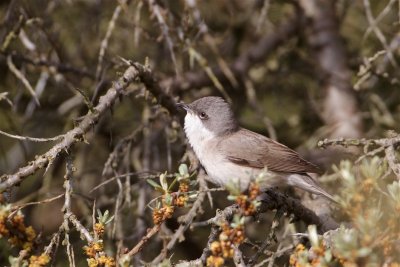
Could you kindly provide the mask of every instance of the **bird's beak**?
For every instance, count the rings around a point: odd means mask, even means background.
[[[176,104],[178,108],[181,108],[187,111],[191,111],[190,107],[186,104],[182,103],[178,103]]]

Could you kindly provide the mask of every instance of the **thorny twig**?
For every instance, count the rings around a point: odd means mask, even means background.
[[[45,247],[44,252],[46,254],[50,256],[53,252],[55,250],[54,247],[57,248],[59,244],[61,235],[64,231],[64,227],[62,226],[61,225],[57,233],[54,234],[48,246]]]
[[[324,148],[328,146],[340,146],[347,147],[351,146],[364,147],[364,155],[359,158],[367,156],[373,156],[383,151],[385,152],[385,157],[388,162],[389,166],[398,179],[400,179],[400,165],[398,162],[396,155],[396,149],[400,142],[400,134],[390,133],[392,137],[377,139],[346,139],[342,138],[336,139],[328,139],[322,140],[318,142],[318,146]],[[368,152],[368,149],[371,147],[375,148],[373,150]]]
[[[138,63],[131,63],[133,66],[128,67],[124,73],[101,98],[100,96],[98,105],[93,108],[93,112],[89,112],[75,128],[67,132],[61,142],[52,147],[49,151],[39,156],[27,166],[20,168],[15,174],[3,175],[0,179],[0,192],[1,192],[23,181],[28,176],[34,173],[38,170],[49,166],[59,154],[69,148],[75,143],[83,140],[84,134],[91,129],[114,103],[116,100],[128,86],[138,78],[140,78],[154,95],[159,98],[160,103],[173,113],[176,113],[177,111],[173,98],[164,93],[155,81],[151,71],[148,67],[143,66]]]
[[[26,203],[19,205],[13,207],[14,211],[9,215],[10,217],[14,215],[15,213],[24,208],[31,205],[35,205],[47,203],[51,202],[60,198],[64,196],[64,193],[51,198],[46,199],[39,201],[32,202]]]
[[[73,177],[73,171],[72,160],[69,156],[67,159],[66,166],[66,173],[64,177],[65,199],[63,209],[64,214],[64,218],[62,226],[65,230],[64,234],[64,238],[66,245],[66,251],[67,253],[70,266],[75,266],[75,260],[74,251],[70,241],[69,235],[70,231],[69,225],[69,221],[72,214],[71,209],[71,203],[72,185],[71,180]]]
[[[73,176],[74,168],[72,164],[72,160],[70,156],[67,156],[66,167],[66,173],[64,177],[65,179],[64,183],[65,193],[65,200],[63,208],[64,216],[64,225],[68,225],[68,221],[72,223],[75,227],[75,229],[81,233],[81,234],[87,241],[89,243],[93,242],[94,240],[93,236],[90,233],[80,222],[72,212],[71,208],[72,202],[72,198],[71,198],[73,190],[72,185],[72,180]]]
[[[31,58],[25,55],[17,54],[15,51],[11,51],[10,54],[17,64],[21,62],[29,64],[38,67],[47,67],[52,71],[50,72],[67,73],[71,73],[91,79],[95,79],[95,74],[94,74],[89,71],[88,70],[79,68],[68,64],[56,62],[41,58]]]

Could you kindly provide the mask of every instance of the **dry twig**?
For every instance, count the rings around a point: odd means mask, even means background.
[[[3,175],[0,179],[0,192],[1,192],[21,182],[26,177],[47,166],[61,153],[69,148],[75,143],[82,140],[85,133],[91,129],[111,106],[126,88],[140,76],[146,81],[153,81],[151,75],[151,71],[138,63],[134,63],[133,66],[128,67],[122,76],[118,81],[114,82],[111,88],[99,100],[98,106],[94,107],[94,112],[89,112],[75,128],[67,132],[61,142],[57,144],[44,154],[37,156],[35,160],[28,165],[19,169],[15,174]],[[170,100],[161,99],[161,103],[167,103],[169,108],[172,110],[177,110],[172,99],[168,98]],[[157,96],[164,95],[162,91],[157,87],[154,94]],[[153,86],[148,89],[152,92]]]

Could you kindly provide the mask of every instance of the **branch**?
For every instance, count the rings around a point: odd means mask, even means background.
[[[323,233],[329,230],[336,229],[340,226],[330,218],[329,220],[323,219],[319,217],[311,210],[302,205],[300,201],[291,197],[287,196],[283,194],[278,191],[271,189],[267,189],[261,196],[261,204],[258,209],[258,213],[262,213],[268,210],[277,210],[282,213],[293,214],[295,218],[300,220],[309,225],[316,225],[319,232]]]
[[[11,55],[13,59],[16,63],[18,65],[24,63],[39,67],[47,67],[51,69],[55,69],[57,71],[55,72],[64,73],[70,73],[81,76],[86,77],[90,79],[95,79],[95,74],[94,74],[89,71],[85,69],[83,69],[67,64],[55,62],[40,58],[41,57],[35,58],[31,58],[25,55],[19,54],[18,55],[16,51],[12,51],[9,53],[3,53],[4,56]]]
[[[151,237],[158,233],[161,227],[161,224],[157,224],[152,227],[152,228],[148,230],[146,235],[140,240],[138,244],[134,247],[127,253],[122,257],[129,257],[129,258],[140,252],[143,247]]]
[[[140,74],[140,80],[146,87],[158,100],[159,104],[166,108],[172,115],[178,115],[178,110],[176,104],[176,102],[171,95],[166,93],[162,88],[168,88],[162,85],[160,86],[151,70],[148,66],[143,65],[133,62],[129,63],[138,70]]]
[[[190,210],[187,212],[182,221],[181,224],[162,251],[151,263],[155,265],[159,263],[166,257],[168,252],[174,247],[177,241],[181,239],[184,234],[189,227],[201,208],[201,206],[205,198],[207,186],[204,177],[204,170],[201,170],[198,176],[198,180],[200,185],[200,191],[196,200]]]
[[[179,75],[179,70],[176,59],[174,51],[173,43],[170,37],[169,30],[169,28],[164,19],[162,13],[165,13],[155,0],[148,0],[149,9],[155,16],[156,17],[161,30],[169,51],[173,65],[174,65],[176,74]]]
[[[35,160],[28,165],[19,169],[15,174],[3,175],[0,179],[0,192],[12,187],[23,181],[27,177],[33,174],[38,170],[46,167],[50,163],[63,151],[67,150],[75,143],[82,141],[82,136],[92,128],[99,120],[109,108],[113,105],[116,100],[127,87],[131,83],[139,76],[139,70],[133,66],[129,66],[121,78],[114,82],[112,86],[99,100],[98,105],[94,108],[94,112],[89,112],[79,124],[73,129],[66,133],[61,141],[44,154],[37,156]]]
[[[275,31],[259,40],[255,45],[245,50],[229,67],[236,78],[241,78],[243,74],[247,72],[254,64],[264,61],[267,56],[281,45],[296,34],[301,24],[300,21],[300,17],[297,12],[294,17],[290,18],[288,21],[277,27]],[[163,88],[167,88],[171,94],[175,94],[180,91],[189,90],[209,86],[213,86],[213,82],[207,73],[203,71],[188,72],[176,77],[163,80],[160,84]],[[212,71],[216,78],[221,82],[229,82],[224,73],[219,67],[213,67]]]
[[[60,135],[50,138],[39,138],[24,136],[22,136],[10,134],[6,132],[0,130],[0,134],[5,135],[5,136],[19,140],[27,141],[40,142],[47,142],[56,141],[61,139],[65,136],[64,135]]]
[[[120,2],[113,12],[113,15],[108,25],[105,37],[104,38],[101,43],[100,49],[98,57],[98,61],[96,71],[96,80],[100,80],[101,74],[102,76],[103,66],[103,61],[106,50],[107,49],[109,40],[115,27],[116,21],[118,18],[122,9],[121,5],[125,5],[127,4],[127,0],[125,0]]]
[[[94,241],[94,239],[89,232],[80,222],[72,212],[71,209],[72,202],[71,201],[71,197],[73,190],[72,185],[72,181],[74,168],[72,164],[72,160],[70,156],[67,156],[66,165],[66,173],[64,177],[65,179],[64,183],[65,193],[65,199],[63,208],[64,216],[64,227],[66,231],[66,234],[69,234],[68,221],[70,221],[85,239],[90,243]]]
[[[10,55],[8,56],[7,57],[7,64],[11,72],[21,81],[24,86],[32,96],[38,106],[40,106],[40,103],[37,95],[36,94],[36,93],[23,73],[19,70],[17,68],[14,64],[12,60],[12,56]]]
[[[385,158],[388,162],[389,166],[400,181],[400,165],[398,162],[396,154],[396,149],[400,143],[400,135],[394,132],[390,132],[390,137],[386,138],[376,139],[346,139],[342,138],[336,139],[326,139],[318,142],[318,146],[322,148],[326,148],[328,146],[341,146],[346,147],[353,146],[364,147],[364,155],[360,157],[360,159],[366,156],[373,156],[380,152],[385,151]],[[371,151],[368,151],[371,147],[375,148]]]
[[[336,229],[340,226],[329,217],[329,220],[320,218],[311,210],[302,205],[300,201],[285,195],[273,189],[267,189],[260,197],[261,204],[258,208],[254,216],[264,213],[270,210],[277,210],[276,219],[279,218],[280,214],[293,214],[295,218],[301,220],[308,225],[316,225],[320,233],[328,232],[328,230]],[[239,213],[240,209],[237,205],[231,205],[222,210],[218,210],[216,216],[208,220],[200,225],[212,225],[211,232],[208,239],[207,245],[204,249],[200,258],[186,263],[190,264],[197,264],[201,261],[204,265],[210,253],[210,244],[217,239],[220,232],[219,226],[224,222],[232,220],[234,214]],[[278,227],[278,222],[274,220],[270,234],[268,238],[271,242],[274,238],[275,228]],[[268,246],[270,242],[266,242],[262,247]],[[258,255],[253,258],[253,260],[251,264],[255,262]]]

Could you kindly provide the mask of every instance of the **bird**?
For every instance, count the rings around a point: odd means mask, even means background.
[[[336,202],[332,196],[323,189],[309,174],[320,173],[320,169],[315,165],[301,157],[298,153],[286,146],[265,136],[244,128],[240,126],[229,103],[220,97],[214,96],[201,97],[190,104],[178,103],[177,107],[185,109],[186,113],[184,120],[184,131],[189,143],[208,175],[208,180],[212,183],[227,188],[235,188],[241,192],[246,191],[253,180],[264,173],[269,173],[259,182],[262,189],[283,186],[293,186],[314,194],[323,196],[331,201]]]

